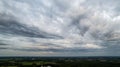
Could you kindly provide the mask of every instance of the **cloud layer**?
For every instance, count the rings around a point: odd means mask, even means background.
[[[39,56],[37,55],[43,56],[41,55],[52,56],[68,56],[72,54],[74,56],[91,56],[95,54],[96,55],[117,55],[115,56],[120,55],[119,51],[120,43],[120,18],[119,14],[120,9],[119,5],[120,1],[118,0],[115,1],[113,0],[70,0],[72,1],[66,0],[33,0],[35,1],[29,0],[1,0],[0,3],[0,50],[0,55],[34,55]],[[113,52],[115,51],[116,53]]]

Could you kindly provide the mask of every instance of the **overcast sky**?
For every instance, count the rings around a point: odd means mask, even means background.
[[[120,0],[0,0],[0,56],[120,56],[120,4]]]

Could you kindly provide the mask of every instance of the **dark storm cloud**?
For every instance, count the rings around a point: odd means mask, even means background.
[[[29,27],[26,25],[19,22],[13,19],[16,19],[14,18],[9,17],[11,16],[1,15],[0,18],[0,34],[5,34],[18,35],[22,36],[31,37],[44,38],[63,38],[60,36],[56,35],[47,33],[43,31],[41,31],[34,27]],[[10,19],[5,19],[8,18]]]
[[[6,47],[0,47],[0,50],[8,49]]]
[[[0,46],[6,46],[10,44],[5,41],[1,40],[0,41]]]
[[[9,44],[1,43],[0,41],[0,45],[7,45]]]
[[[84,36],[85,33],[89,30],[89,26],[86,26],[81,23],[81,20],[85,19],[86,17],[87,19],[87,14],[83,15],[80,15],[74,18],[74,17],[71,18],[72,20],[71,24],[69,25],[73,27],[75,26],[79,31],[78,33],[83,36]]]
[[[90,49],[77,49],[79,48],[75,49],[67,49],[69,48],[61,49],[56,49],[52,48],[48,49],[44,49],[32,48],[27,48],[29,49],[25,48],[27,49],[14,49],[12,50],[24,51],[31,52],[29,51],[36,52],[72,52],[70,53],[75,52],[79,52],[77,53],[82,52],[95,52],[95,50],[94,49],[88,50]]]

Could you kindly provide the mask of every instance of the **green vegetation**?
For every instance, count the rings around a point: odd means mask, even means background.
[[[5,58],[0,58],[0,67],[120,67],[120,58],[116,57],[118,58],[110,58],[112,57],[108,58],[104,57],[104,58],[99,57],[97,58],[91,57],[93,58],[89,57],[91,58],[80,58],[72,57],[74,58],[68,57],[50,57],[52,58],[48,57],[43,57],[45,58],[37,57],[16,57],[18,58],[12,57],[7,58],[3,57]]]

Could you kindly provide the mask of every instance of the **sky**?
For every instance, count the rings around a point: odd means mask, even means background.
[[[0,0],[0,56],[120,56],[120,8],[119,3],[120,5],[120,0]]]

